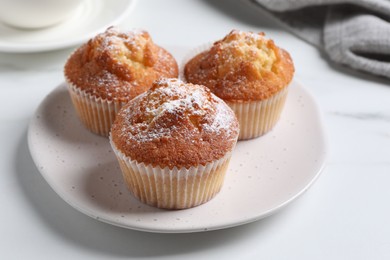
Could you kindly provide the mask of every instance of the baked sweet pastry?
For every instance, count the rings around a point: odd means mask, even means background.
[[[64,68],[64,74],[74,106],[81,120],[87,128],[93,132],[104,136],[108,136],[112,122],[120,108],[130,100],[149,89],[154,81],[161,77],[178,77],[178,65],[173,56],[166,50],[154,44],[148,32],[142,30],[122,31],[114,27],[110,27],[104,32],[97,35],[79,48],[68,58]]]
[[[221,40],[216,42],[205,50],[195,55],[184,65],[184,77],[187,82],[206,86],[216,95],[225,101],[235,112],[240,124],[240,133],[239,140],[252,138],[260,136],[271,130],[278,120],[286,99],[288,86],[294,75],[294,65],[288,52],[276,46],[272,40],[265,37],[264,33],[256,33],[233,30]]]
[[[185,83],[177,79],[160,79],[154,83],[151,89],[132,100],[121,109],[114,122],[110,136],[110,142],[120,164],[124,179],[133,195],[144,203],[160,208],[173,209],[180,209],[193,207],[208,201],[218,193],[222,186],[227,167],[238,137],[239,128],[238,123],[233,111],[220,99],[203,86]]]

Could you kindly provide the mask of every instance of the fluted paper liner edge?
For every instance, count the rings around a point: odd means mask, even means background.
[[[126,184],[131,193],[142,202],[151,206],[168,209],[184,209],[194,207],[202,204],[210,200],[218,194],[222,187],[232,153],[231,151],[221,158],[205,165],[193,166],[189,168],[179,168],[175,167],[171,169],[168,167],[162,168],[144,164],[130,159],[117,149],[115,145],[110,138],[111,145],[120,165],[121,171]]]
[[[116,101],[108,100],[98,97],[92,95],[74,85],[69,79],[65,77],[68,90],[73,104],[78,116],[85,127],[94,133],[103,136],[108,137],[110,132],[111,126],[116,116],[120,109],[125,103]]]
[[[234,111],[239,122],[240,130],[238,140],[242,140],[255,138],[263,135],[270,131],[275,126],[279,119],[285,103],[287,97],[288,91],[288,87],[283,89],[274,95],[267,99],[261,101],[241,102],[226,102],[232,109]]]

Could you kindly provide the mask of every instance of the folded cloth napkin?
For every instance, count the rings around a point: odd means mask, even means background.
[[[355,69],[390,78],[390,0],[249,0],[270,12],[288,26],[295,34],[325,51],[333,61],[349,66]]]

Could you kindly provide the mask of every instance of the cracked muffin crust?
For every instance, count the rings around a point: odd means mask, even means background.
[[[104,32],[97,35],[79,48],[68,58],[64,68],[65,77],[71,98],[77,113],[85,127],[98,135],[108,136],[112,122],[115,118],[116,114],[123,105],[138,95],[149,89],[154,81],[161,77],[178,77],[178,65],[173,56],[164,49],[154,44],[150,36],[146,31],[138,30],[121,32],[116,27],[110,27]]]
[[[220,99],[214,95],[206,88],[202,86],[185,83],[177,79],[162,79],[155,82],[150,90],[129,102],[118,114],[111,131],[111,138],[117,149],[138,162],[161,167],[187,167],[202,165],[221,158],[233,149],[238,135],[238,122],[232,110]]]
[[[221,40],[217,41],[210,47],[200,53],[196,54],[185,64],[183,74],[187,82],[205,85],[216,95],[225,101],[235,112],[240,124],[240,133],[239,140],[248,139],[258,137],[270,131],[278,121],[287,96],[287,88],[293,78],[294,66],[291,58],[288,52],[278,47],[271,39],[267,39],[263,33],[256,33],[233,30]]]
[[[209,50],[203,52],[195,56],[185,65],[184,74],[187,81],[196,84],[201,84],[211,89],[212,92],[224,100],[235,101],[242,101],[263,100],[271,96],[282,89],[289,84],[293,77],[294,69],[292,60],[288,52],[276,46],[272,40],[266,38],[264,33],[256,33],[233,30],[221,40],[214,43]]]
[[[108,100],[127,101],[131,99],[150,88],[153,82],[160,77],[178,77],[178,66],[176,61],[172,55],[164,49],[154,44],[148,32],[141,30],[137,30],[122,32],[114,27],[110,27],[103,33],[99,34],[75,51],[68,60],[65,66],[65,75],[69,81],[90,95]]]

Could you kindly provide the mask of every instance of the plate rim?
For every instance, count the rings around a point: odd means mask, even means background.
[[[28,125],[27,138],[28,147],[32,158],[38,170],[45,180],[53,190],[57,194],[69,205],[79,211],[92,218],[108,224],[128,229],[154,233],[190,233],[208,231],[224,229],[251,223],[267,217],[276,213],[294,201],[307,191],[318,179],[326,165],[326,163],[328,152],[328,141],[323,122],[323,116],[319,107],[312,94],[304,88],[300,82],[294,79],[292,83],[307,95],[310,99],[314,107],[322,139],[323,150],[321,150],[321,161],[317,171],[306,184],[296,193],[288,199],[264,212],[255,216],[240,221],[234,222],[229,221],[218,224],[211,227],[179,228],[175,229],[171,228],[162,228],[148,227],[141,222],[136,225],[127,225],[122,223],[109,220],[98,216],[85,207],[81,207],[76,203],[74,203],[67,198],[67,195],[52,182],[48,178],[47,173],[45,173],[41,170],[39,161],[36,157],[36,153],[33,152],[34,148],[32,142],[34,120],[42,104],[48,99],[50,95],[59,90],[60,88],[65,87],[65,83],[60,84],[51,91],[40,103],[36,109]]]

